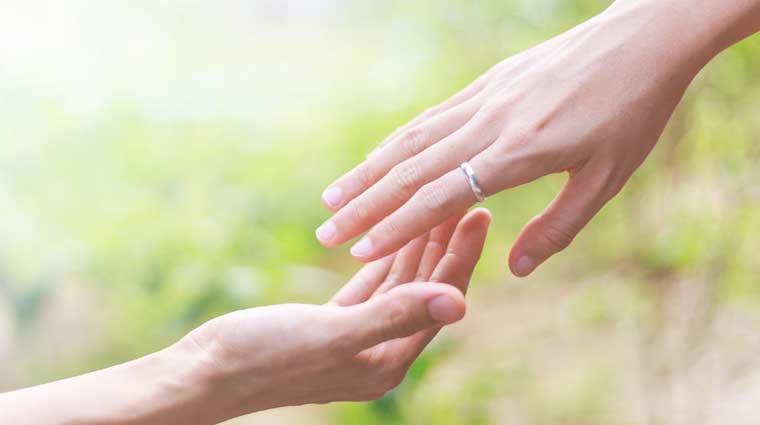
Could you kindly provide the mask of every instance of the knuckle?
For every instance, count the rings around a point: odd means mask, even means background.
[[[386,311],[385,322],[383,326],[385,334],[386,340],[394,339],[401,335],[408,335],[412,333],[414,329],[413,322],[411,319],[413,315],[409,307],[406,303],[390,303]]]
[[[377,176],[375,172],[369,164],[365,162],[356,169],[356,175],[359,182],[361,186],[365,188],[371,186],[375,183]]]
[[[610,201],[618,195],[622,190],[626,182],[626,179],[617,179],[615,180],[609,181],[607,186],[602,194],[602,200],[605,204]]]
[[[450,272],[432,277],[431,277],[430,281],[434,283],[450,283],[462,281],[461,277],[466,273],[466,268],[462,257],[462,255],[449,248],[439,262],[439,264],[446,264],[449,268]]]
[[[422,151],[426,145],[427,138],[427,132],[423,126],[417,126],[405,132],[402,136],[400,140],[401,147],[407,156],[412,156],[416,155]]]
[[[354,223],[364,223],[370,219],[370,214],[371,208],[366,201],[356,201],[350,203],[351,218],[353,219]]]
[[[607,169],[603,171],[602,178],[598,179],[598,183],[600,187],[596,188],[601,195],[601,199],[603,202],[607,202],[616,196],[623,188],[628,179],[627,173],[619,171],[614,165],[610,165]]]
[[[623,188],[632,173],[618,167],[614,163],[610,163],[595,167],[583,182],[582,190],[595,194],[592,203],[600,205],[604,205],[618,195]]]
[[[482,106],[478,113],[478,117],[483,120],[489,125],[496,125],[504,122],[505,119],[508,114],[511,103],[504,101],[491,101]]]
[[[478,112],[478,116],[483,117],[491,117],[500,116],[504,111],[504,105],[498,102],[489,101],[482,105],[482,106]]]
[[[424,186],[418,192],[421,204],[430,212],[436,214],[445,213],[451,209],[453,199],[445,187],[438,183],[433,182]]]
[[[391,174],[395,187],[395,193],[403,199],[407,199],[415,193],[419,185],[421,174],[420,168],[416,161],[410,160],[396,166],[392,169]]]
[[[379,223],[379,230],[386,238],[391,237],[397,235],[399,231],[399,227],[397,223],[393,217],[389,217]]]
[[[571,225],[556,220],[544,219],[543,226],[543,232],[541,232],[541,236],[548,245],[556,252],[562,251],[570,246],[574,238],[577,233]]]

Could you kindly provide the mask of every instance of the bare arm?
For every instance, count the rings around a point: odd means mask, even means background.
[[[213,395],[206,376],[202,376],[204,358],[198,354],[198,349],[185,342],[161,351],[127,363],[76,377],[0,395],[0,424],[106,424],[110,425],[135,424],[215,423],[222,419],[212,407],[218,405],[221,400],[212,400]]]
[[[233,312],[206,323],[169,348],[134,361],[85,375],[0,395],[0,424],[17,425],[61,424],[94,425],[202,425],[216,423],[245,414],[281,406],[376,399],[399,384],[412,363],[443,326],[460,320],[465,314],[464,294],[482,249],[490,219],[488,211],[476,210],[464,216],[460,214],[408,245],[398,253],[367,265],[326,305],[276,305]]]

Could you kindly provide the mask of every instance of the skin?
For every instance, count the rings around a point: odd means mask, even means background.
[[[496,65],[469,87],[395,131],[361,164],[334,182],[323,194],[323,204],[335,214],[317,230],[317,238],[324,246],[336,247],[367,231],[366,235],[350,249],[357,261],[371,261],[384,256],[448,218],[454,212],[470,206],[477,201],[458,165],[469,160],[486,195],[493,195],[553,173],[568,173],[568,182],[550,205],[525,226],[515,242],[509,260],[511,271],[519,277],[527,276],[550,257],[566,248],[602,207],[618,193],[654,147],[691,81],[719,52],[760,30],[760,0],[618,0],[600,15],[544,43]]]
[[[325,305],[278,305],[239,311],[214,319],[191,332],[175,345],[137,360],[93,373],[0,395],[0,424],[116,424],[179,425],[212,424],[245,414],[281,406],[338,401],[360,401],[378,398],[399,384],[412,363],[443,326],[461,320],[465,313],[464,296],[473,270],[480,256],[490,221],[490,212],[480,209],[465,215],[457,214],[427,234],[414,240],[397,253],[367,265]]]

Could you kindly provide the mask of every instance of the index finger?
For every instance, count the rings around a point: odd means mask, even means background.
[[[325,207],[334,212],[341,210],[350,202],[373,186],[390,172],[393,167],[406,160],[419,154],[454,133],[468,123],[478,110],[479,106],[477,101],[473,99],[427,120],[404,131],[390,143],[389,147],[370,156],[364,161],[331,184],[322,195],[322,200]]]
[[[424,186],[403,206],[381,221],[370,230],[365,237],[355,244],[351,249],[352,256],[361,262],[369,262],[395,251],[412,239],[416,238],[444,221],[459,211],[465,210],[471,206],[477,201],[461,170],[457,168],[438,179]]]

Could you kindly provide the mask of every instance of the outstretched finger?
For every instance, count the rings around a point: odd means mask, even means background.
[[[410,240],[415,238],[447,220],[451,215],[468,208],[477,201],[461,170],[457,169],[448,173],[439,179],[424,186],[403,206],[382,220],[369,231],[366,236],[354,245],[351,249],[352,256],[362,262],[372,261],[398,249]]]
[[[402,206],[373,226],[366,236],[352,247],[351,254],[358,260],[364,262],[373,261],[399,249],[403,245],[446,220],[452,213],[468,208],[477,201],[469,182],[462,171],[458,167],[436,180],[428,183],[419,190]],[[478,154],[469,162],[475,172],[476,179],[484,193],[488,196],[527,183],[547,174],[555,172],[553,164],[544,160],[543,153],[523,144],[517,143],[507,144],[498,141]]]
[[[338,211],[375,184],[382,178],[387,175],[392,168],[407,159],[416,155],[455,132],[467,123],[478,110],[478,103],[473,100],[459,105],[452,109],[406,130],[390,143],[393,148],[384,149],[372,155],[360,164],[330,185],[324,192],[322,198],[324,206],[332,211]]]
[[[409,202],[413,202],[415,196],[422,192],[424,186],[452,170],[456,170],[460,177],[464,176],[458,168],[462,161],[477,154],[491,143],[496,134],[496,128],[485,124],[482,117],[475,117],[454,133],[417,155],[393,167],[389,172],[362,194],[353,200],[322,225],[316,234],[323,245],[333,247],[343,243],[366,231]],[[424,229],[424,233],[453,214],[467,208],[462,208],[448,211],[444,218]],[[398,245],[406,244],[407,240]]]

